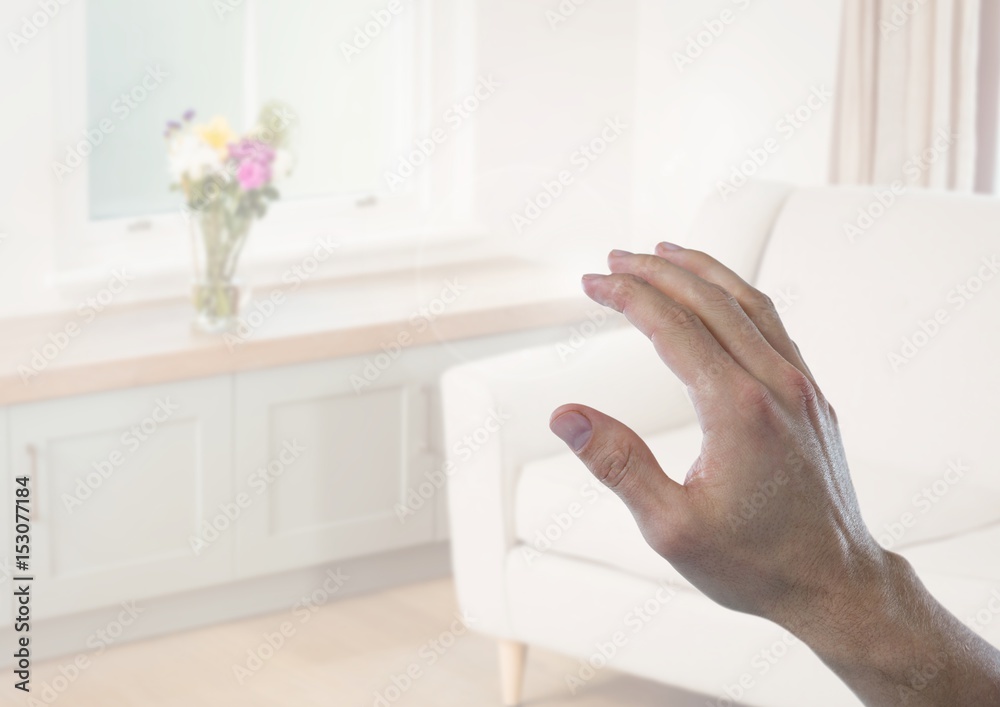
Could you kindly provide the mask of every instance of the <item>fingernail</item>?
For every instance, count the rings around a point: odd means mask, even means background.
[[[582,280],[585,281],[595,280],[605,276],[598,274],[594,274],[585,274],[582,276]]]
[[[573,410],[560,415],[550,422],[550,429],[559,437],[575,452],[579,452],[590,439],[592,432],[592,426],[589,420],[583,415]]]
[[[657,245],[657,249],[667,251],[677,251],[682,249],[682,247],[676,244],[669,242],[664,241]]]
[[[609,255],[612,257],[620,257],[632,255],[632,253],[628,251],[616,249],[611,250]]]

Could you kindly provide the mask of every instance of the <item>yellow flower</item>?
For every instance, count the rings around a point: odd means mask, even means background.
[[[204,142],[224,155],[227,149],[228,144],[235,141],[237,137],[230,127],[228,122],[223,116],[214,116],[209,123],[200,125],[195,127],[195,131]]]

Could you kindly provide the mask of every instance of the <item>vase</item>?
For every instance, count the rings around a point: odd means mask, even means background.
[[[204,333],[219,334],[232,331],[237,323],[243,298],[240,283],[233,279],[218,278],[196,281],[192,287],[192,298],[196,314],[193,323],[195,329]]]
[[[204,333],[217,334],[233,331],[238,321],[241,307],[246,298],[246,293],[235,275],[240,253],[249,231],[249,221],[235,223],[221,208],[210,208],[192,215],[190,221],[194,267],[194,279],[192,289],[192,301],[195,309],[194,328]]]

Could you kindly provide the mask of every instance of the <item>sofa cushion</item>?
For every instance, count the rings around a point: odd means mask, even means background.
[[[547,552],[593,561],[657,581],[670,581],[691,586],[677,571],[646,544],[629,511],[614,493],[595,480],[581,461],[569,451],[525,464],[518,483],[515,505],[515,533],[527,562]],[[903,470],[861,460],[851,461],[853,476],[864,518],[880,544],[909,556],[908,549],[936,543],[936,551],[919,555],[923,569],[934,564],[927,557],[949,558],[951,571],[957,566],[977,567],[976,553],[962,552],[962,535],[1000,523],[1000,491],[977,482],[973,474],[955,462],[943,469]],[[668,476],[681,483],[700,450],[702,433],[696,423],[649,437],[646,441]]]
[[[925,464],[918,468],[904,469],[863,459],[850,461],[852,477],[864,518],[873,535],[883,547],[905,553],[907,549],[988,527],[1000,522],[1000,492],[994,485],[984,482],[982,471],[956,458],[939,464]]]
[[[529,462],[524,466],[518,484],[515,502],[515,535],[523,544],[521,550],[529,563],[540,554],[551,552],[597,562],[657,581],[670,581],[690,586],[673,567],[647,545],[628,510],[612,491],[596,480],[582,462],[571,451]],[[671,478],[682,483],[690,466],[700,451],[702,431],[694,424],[651,437],[646,440],[660,464]]]
[[[838,414],[849,460],[865,459],[911,471],[926,468],[940,474],[951,459],[961,458],[981,480],[1000,488],[1000,462],[994,442],[1000,423],[1000,409],[994,393],[1000,389],[1000,368],[996,361],[1000,338],[1000,255],[996,230],[1000,219],[1000,199],[909,189],[862,233],[845,231],[876,201],[872,187],[821,187],[796,190],[786,201],[770,235],[757,272],[747,272],[757,287],[782,304],[781,318]],[[730,228],[737,234],[738,220]]]
[[[921,577],[927,574],[937,574],[971,579],[1000,592],[1000,564],[996,562],[997,550],[1000,545],[1000,523],[985,528],[961,535],[919,545],[902,550],[901,554],[907,558]]]

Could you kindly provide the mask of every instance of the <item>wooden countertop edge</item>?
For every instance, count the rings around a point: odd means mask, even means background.
[[[230,350],[220,337],[217,344],[130,358],[104,360],[72,366],[63,366],[43,371],[25,383],[15,371],[0,376],[0,407],[46,400],[225,374],[379,352],[382,345],[395,341],[402,331],[407,331],[412,339],[408,347],[515,332],[572,323],[585,317],[587,301],[578,297],[557,299],[460,312],[442,316],[430,327],[418,333],[404,321],[326,330],[257,340],[251,338]]]

